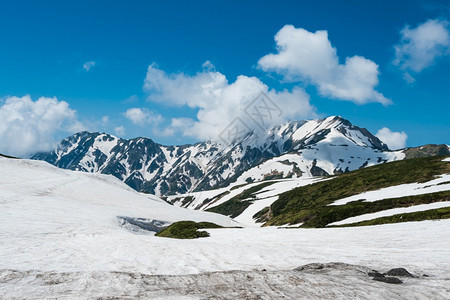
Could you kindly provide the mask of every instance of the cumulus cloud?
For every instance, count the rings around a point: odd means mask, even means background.
[[[155,124],[159,123],[162,119],[162,116],[158,114],[152,112],[145,108],[129,108],[124,114],[126,118],[127,118],[133,123],[137,125],[144,126],[144,125],[153,123]]]
[[[285,80],[293,82],[302,81],[315,85],[322,95],[338,99],[351,101],[358,104],[364,104],[370,102],[378,102],[384,105],[390,104],[392,102],[374,89],[378,84],[379,69],[377,64],[370,60],[360,56],[347,57],[344,64],[340,64],[336,49],[332,45],[328,38],[328,32],[324,30],[312,32],[286,24],[275,36],[278,53],[266,55],[259,60],[258,65],[262,70],[275,72],[283,76]]]
[[[91,68],[95,66],[96,64],[96,62],[94,61],[87,61],[89,62],[85,62],[83,65],[83,69],[87,72],[89,72]]]
[[[125,128],[122,126],[118,126],[114,128],[114,130],[115,134],[119,136],[119,137],[123,137],[125,134]]]
[[[389,148],[394,150],[397,149],[401,149],[406,147],[406,142],[408,137],[406,133],[402,131],[403,132],[394,132],[392,131],[388,128],[384,127],[379,130],[376,134],[377,137],[383,142],[388,145]]]
[[[198,110],[196,119],[183,118],[172,120],[170,128],[173,132],[181,131],[184,135],[202,139],[217,139],[224,130],[238,117],[251,130],[255,130],[258,126],[248,112],[248,107],[255,103],[254,100],[262,93],[268,97],[267,101],[279,108],[279,113],[271,115],[267,120],[269,123],[278,124],[284,120],[313,117],[315,108],[310,105],[309,97],[302,88],[295,88],[291,91],[279,91],[271,90],[256,77],[238,76],[235,82],[229,83],[226,76],[216,71],[211,63],[206,62],[202,71],[194,75],[189,75],[181,73],[173,74],[168,74],[153,64],[149,65],[143,89],[149,94],[148,99],[152,101],[163,102],[170,105],[179,106],[186,106]]]
[[[420,72],[424,69],[433,65],[437,58],[446,55],[450,55],[450,34],[449,30],[450,26],[448,21],[444,20],[429,20],[412,29],[410,26],[405,26],[400,33],[401,38],[399,44],[395,45],[395,59],[393,63],[403,70],[407,71]],[[411,81],[412,76],[408,74],[407,78]]]
[[[55,98],[50,98],[42,97],[34,102],[29,95],[21,97],[7,97],[0,102],[0,141],[0,153],[8,154],[18,156],[23,156],[34,152],[50,150],[55,144],[55,139],[58,134],[63,133],[71,133],[83,130],[83,125],[77,120],[75,110],[70,109],[69,104],[64,101],[59,101]]]

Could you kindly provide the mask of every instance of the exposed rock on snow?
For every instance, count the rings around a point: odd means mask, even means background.
[[[50,272],[7,270],[0,270],[0,297],[47,298],[60,297],[81,298],[103,298],[192,299],[337,299],[445,299],[450,295],[450,289],[446,281],[436,281],[426,278],[404,278],[404,285],[388,285],[383,282],[398,283],[399,279],[392,277],[374,277],[378,282],[373,280],[367,275],[370,268],[362,266],[339,263],[329,263],[327,264],[312,264],[293,270],[265,271],[233,271],[171,276],[167,275],[152,275],[129,272]]]
[[[142,218],[135,218],[119,216],[117,218],[120,226],[131,231],[138,233],[148,233],[148,231],[153,232],[159,232],[166,228],[171,223],[162,221]]]
[[[385,274],[392,276],[410,277],[415,277],[404,268],[395,268],[390,270]]]
[[[404,282],[399,279],[395,277],[392,277],[386,276],[383,274],[377,273],[376,272],[374,277],[373,275],[373,280],[374,280],[391,284],[401,284]]]

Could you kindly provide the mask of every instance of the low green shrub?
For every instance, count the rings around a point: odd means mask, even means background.
[[[222,226],[209,222],[204,222],[184,221],[180,221],[172,224],[160,232],[155,235],[159,237],[164,237],[182,239],[193,239],[203,237],[208,237],[209,233],[205,231],[199,231],[198,229],[222,228]]]

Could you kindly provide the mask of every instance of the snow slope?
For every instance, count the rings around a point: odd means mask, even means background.
[[[372,220],[377,218],[391,216],[399,214],[410,213],[429,210],[442,208],[446,207],[450,207],[450,201],[441,201],[443,202],[438,202],[426,204],[416,205],[408,207],[389,209],[381,211],[375,213],[365,214],[354,217],[352,217],[339,221],[328,224],[327,226],[338,225],[350,224],[368,220]]]
[[[88,232],[95,234],[96,230],[118,230],[117,221],[118,216],[159,220],[170,223],[181,220],[208,221],[227,226],[236,226],[235,222],[226,217],[220,215],[183,209],[169,205],[162,200],[152,195],[140,194],[112,176],[70,171],[56,168],[45,162],[28,160],[19,160],[0,158],[0,223],[2,230],[2,234],[14,233],[19,234],[41,234],[47,232],[60,231]]]
[[[152,233],[136,234],[119,226],[117,216],[138,217],[172,222],[181,219],[206,220],[225,225],[235,225],[233,221],[223,216],[171,206],[152,197],[135,192],[112,177],[56,169],[43,162],[20,160],[0,159],[0,292],[0,298],[78,298],[114,296],[119,298],[144,297],[166,298],[173,295],[177,297],[190,295],[195,299],[227,293],[228,298],[250,297],[262,293],[266,299],[279,294],[293,297],[292,291],[302,292],[305,299],[317,297],[327,299],[348,298],[349,284],[354,286],[353,294],[366,298],[377,296],[395,299],[436,297],[445,299],[450,293],[448,282],[450,266],[450,240],[442,237],[450,236],[450,220],[396,224],[358,228],[299,229],[256,228],[208,230],[212,237],[195,240],[178,240],[155,237]],[[300,275],[289,270],[308,263],[333,261],[361,265],[381,270],[401,266],[420,276],[425,273],[432,277],[406,280],[403,286],[396,288],[370,280],[364,271],[337,270],[333,273]],[[203,287],[203,294],[196,294],[199,287]],[[265,192],[269,198],[271,192],[268,186]],[[222,273],[233,270],[243,270],[241,272]],[[203,272],[220,272],[207,275]]]
[[[372,202],[384,199],[418,195],[439,192],[446,191],[450,190],[450,174],[442,174],[437,178],[424,183],[415,183],[398,185],[385,188],[373,191],[370,191],[359,194],[334,201],[331,205],[344,205],[352,201],[363,200],[367,202]]]
[[[35,236],[10,238],[1,246],[0,277],[0,295],[16,296],[25,295],[44,295],[51,287],[58,296],[63,291],[68,295],[100,296],[120,296],[139,295],[140,289],[165,291],[169,295],[178,290],[190,295],[189,289],[181,289],[175,282],[180,281],[189,286],[201,284],[219,295],[234,286],[253,287],[254,293],[268,289],[266,280],[244,281],[249,276],[259,275],[254,271],[265,269],[278,279],[278,284],[288,289],[311,289],[302,296],[309,300],[314,293],[327,292],[321,299],[333,299],[333,290],[340,300],[351,290],[354,295],[360,295],[357,291],[371,290],[363,299],[381,298],[387,290],[394,294],[389,299],[445,299],[450,293],[448,284],[450,264],[450,241],[442,237],[450,236],[450,220],[443,220],[354,228],[312,229],[292,229],[256,228],[208,230],[212,237],[198,240],[178,240],[159,238],[149,235],[136,235],[126,232],[122,234],[107,232],[93,236],[78,234]],[[283,272],[308,263],[337,261],[366,266],[370,269],[386,270],[400,266],[419,276],[427,274],[429,278],[407,279],[402,287],[394,287],[337,271],[333,276],[308,275],[304,280],[292,281],[293,274]],[[242,270],[248,272],[234,279],[230,274],[205,275],[199,279],[194,275],[212,271],[227,271]],[[26,273],[21,275],[9,275],[5,269]],[[272,283],[273,293],[281,290],[277,283]],[[4,273],[7,278],[15,278],[10,282],[2,279]],[[61,290],[60,285],[51,282],[62,282],[65,289]],[[143,277],[152,275],[178,275],[172,276]],[[338,286],[339,278],[346,278]],[[205,299],[197,295],[194,299]],[[39,273],[44,279],[39,280]]]

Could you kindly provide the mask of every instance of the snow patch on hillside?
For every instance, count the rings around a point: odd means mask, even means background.
[[[270,197],[262,199],[254,200],[253,202],[244,212],[234,219],[235,220],[240,223],[247,226],[253,226],[258,227],[262,225],[257,223],[256,222],[253,218],[254,215],[266,207],[269,207],[274,201],[278,200],[278,196],[273,196],[275,197]]]
[[[399,214],[410,213],[429,210],[442,208],[446,207],[450,207],[450,201],[444,201],[442,202],[438,202],[426,204],[416,205],[408,207],[401,208],[397,208],[385,210],[374,213],[360,215],[355,217],[352,217],[339,221],[328,224],[327,226],[339,225],[350,224],[359,222],[364,221],[371,220],[383,217],[391,216]]]
[[[250,200],[252,203],[244,212],[234,219],[236,221],[244,225],[252,227],[259,227],[263,225],[262,223],[257,223],[253,216],[258,212],[274,203],[279,197],[278,195],[285,192],[301,186],[305,186],[313,183],[330,179],[312,178],[300,178],[296,179],[281,180],[276,182],[268,186],[257,192],[254,199]]]
[[[385,199],[402,197],[407,196],[411,196],[432,193],[450,190],[450,174],[443,174],[437,178],[424,183],[415,183],[398,185],[385,188],[373,191],[366,192],[334,201],[331,205],[343,205],[350,202],[354,201],[363,200],[366,202],[372,202],[381,200]]]

